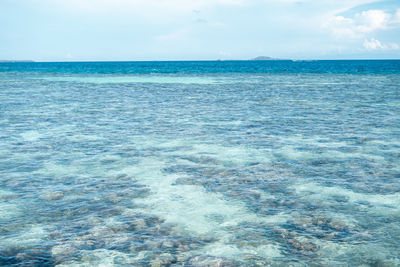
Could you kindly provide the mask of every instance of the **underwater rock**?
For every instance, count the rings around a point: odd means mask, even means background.
[[[113,259],[113,263],[119,265],[126,264],[126,261],[124,257],[120,256],[115,256]]]
[[[163,243],[159,241],[159,242],[151,240],[147,240],[145,243],[146,249],[149,250],[155,250],[160,248],[162,244]]]
[[[51,193],[41,194],[39,197],[40,199],[49,201],[58,200],[64,197],[64,193],[62,192],[53,192]]]
[[[147,225],[145,219],[141,218],[138,218],[134,220],[131,224],[135,229],[136,230],[141,230],[146,229]]]
[[[55,260],[50,254],[46,247],[41,247],[39,248],[31,248],[27,249],[13,248],[7,251],[0,251],[0,266],[54,266]]]
[[[180,177],[176,179],[174,184],[179,185],[194,185],[200,182],[198,182],[193,179],[185,177]]]
[[[131,236],[123,234],[122,235],[114,236],[110,238],[105,239],[104,241],[107,248],[108,249],[110,249],[122,251],[129,250],[130,244],[131,244],[132,236]]]
[[[72,241],[72,245],[78,249],[83,250],[81,249],[87,250],[94,249],[96,244],[97,243],[93,240],[74,240],[76,241]]]
[[[198,240],[203,242],[208,243],[212,242],[216,240],[214,236],[208,235],[203,235],[199,237]]]
[[[181,252],[185,252],[191,250],[190,246],[188,245],[179,245],[177,249],[177,251]]]
[[[133,243],[129,246],[128,251],[132,253],[136,253],[138,252],[145,251],[147,248],[146,244],[145,244],[141,242],[137,242]]]
[[[115,233],[121,232],[125,232],[126,230],[130,228],[130,225],[126,223],[121,223],[119,224],[112,225],[108,228],[111,230]]]
[[[298,235],[298,233],[294,231],[289,231],[285,229],[281,228],[277,228],[273,230],[282,238],[285,239],[291,238]]]
[[[0,195],[0,200],[9,200],[18,198],[22,195],[18,194],[15,194],[14,193],[10,194]]]
[[[176,262],[177,260],[176,266],[184,266],[184,264],[187,260],[190,257],[187,254],[189,253],[178,253],[180,254],[176,254]]]
[[[313,220],[313,224],[317,225],[321,225],[328,224],[329,220],[328,220],[324,218],[316,218]]]
[[[114,231],[108,227],[104,226],[98,226],[91,229],[90,232],[92,236],[92,237],[96,238],[105,236],[110,235],[114,233]]]
[[[340,222],[329,222],[328,225],[329,227],[338,231],[346,231],[348,228],[344,223]]]
[[[191,258],[185,266],[212,267],[232,266],[234,266],[233,263],[233,262],[227,260],[227,259],[219,257],[207,256],[196,256],[192,258]]]
[[[110,193],[112,194],[105,195],[104,198],[113,203],[116,204],[122,201],[123,199],[122,197],[115,193]]]
[[[336,232],[332,232],[330,233],[325,235],[324,238],[327,239],[334,239],[337,235],[337,233]]]
[[[271,266],[272,264],[271,262],[266,260],[265,258],[252,254],[245,254],[245,255],[242,261],[244,263],[248,266],[258,266],[262,267],[267,266]],[[274,264],[273,266],[275,266]]]
[[[78,252],[76,248],[70,244],[60,244],[53,247],[52,247],[51,251],[51,255],[58,261],[62,261],[69,257],[70,257]]]
[[[17,254],[15,258],[19,261],[23,261],[29,259],[30,257],[31,256],[27,253],[25,252],[21,252]]]
[[[162,245],[163,248],[171,248],[176,247],[176,244],[173,242],[169,240],[167,240],[163,242]]]
[[[132,192],[131,196],[134,198],[144,198],[150,195],[151,193],[150,189],[146,188],[139,188],[141,189],[137,189]]]
[[[165,254],[161,254],[158,258],[151,261],[150,263],[151,267],[154,267],[167,266],[175,262],[176,262],[176,258],[172,255],[168,253],[163,253]]]
[[[318,246],[311,242],[305,241],[306,242],[301,242],[295,239],[288,239],[288,243],[292,245],[292,247],[296,249],[297,250],[301,251],[305,251],[314,252],[318,250]]]

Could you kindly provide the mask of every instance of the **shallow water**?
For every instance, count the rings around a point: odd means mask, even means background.
[[[175,74],[141,74],[144,70],[131,74],[115,73],[115,62],[97,72],[85,69],[86,63],[76,63],[74,71],[65,71],[70,65],[59,67],[51,65],[1,65],[0,78],[0,265],[43,266],[133,265],[148,266],[289,266],[400,266],[400,112],[400,70],[385,62],[392,69],[388,73],[374,72],[375,65],[363,73],[344,73],[342,63],[330,65],[326,72],[313,73],[291,69],[286,73],[253,73],[254,65],[245,72],[247,62],[241,63],[240,70],[217,73],[211,70],[203,74],[191,71],[195,67],[192,62]]]

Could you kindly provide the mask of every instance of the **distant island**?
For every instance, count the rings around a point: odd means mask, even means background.
[[[263,60],[265,61],[268,60],[290,60],[288,59],[275,58],[264,56],[259,56],[250,60],[254,60],[261,61]]]
[[[35,62],[32,60],[0,60],[0,63],[10,63],[25,62]]]

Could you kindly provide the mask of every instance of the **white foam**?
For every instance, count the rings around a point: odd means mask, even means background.
[[[71,175],[75,175],[82,171],[82,166],[79,166],[79,164],[69,165],[65,165],[57,164],[53,162],[48,162],[44,164],[42,168],[37,171],[38,173],[50,175],[59,176]]]
[[[294,147],[286,146],[277,151],[277,154],[286,158],[294,160],[304,160],[311,159],[319,157],[318,154],[313,153],[308,151],[302,151],[296,150]]]
[[[185,149],[180,149],[179,151],[165,152],[163,153],[167,156],[175,156],[179,157],[186,156],[191,156],[198,157],[205,156],[215,160],[216,164],[227,165],[245,166],[252,163],[269,163],[273,157],[270,149],[256,149],[244,146],[226,146],[209,143],[211,144],[202,143],[191,140],[183,139],[158,139],[150,137],[142,138],[136,137],[133,141],[135,145],[138,149],[147,149],[152,147],[163,148],[185,147]],[[210,162],[206,163],[210,165]]]
[[[31,130],[33,131],[27,131],[23,133],[20,134],[22,138],[26,141],[28,141],[32,142],[37,140],[42,137],[42,133],[41,135],[38,131]]]
[[[327,159],[333,159],[346,160],[350,159],[357,158],[365,159],[378,162],[384,162],[385,158],[382,156],[376,155],[371,151],[366,150],[359,152],[351,152],[347,153],[335,150],[326,150],[322,152],[317,153],[310,151],[298,150],[296,146],[285,146],[275,151],[276,151],[276,155],[286,158],[294,160],[305,160],[322,159],[320,158]],[[329,147],[331,146],[326,146]]]
[[[245,257],[251,255],[257,256],[261,257],[265,259],[270,259],[282,256],[280,247],[276,244],[267,244],[258,246],[250,247],[238,247],[234,245],[227,244],[224,242],[219,241],[214,243],[210,244],[199,250],[199,252],[209,255],[236,259]]]
[[[10,219],[18,216],[19,214],[20,216],[20,210],[17,205],[9,203],[0,202],[0,221],[3,220],[10,220]]]
[[[90,141],[103,140],[104,138],[100,136],[96,135],[88,135],[77,134],[66,137],[69,139],[69,140],[78,142],[81,141]]]
[[[36,224],[38,225],[33,225],[24,229],[24,230],[15,235],[11,237],[0,239],[0,244],[7,246],[24,247],[32,246],[37,244],[41,244],[46,237],[48,233],[44,228],[42,225]]]
[[[41,77],[40,79],[49,81],[66,82],[93,83],[97,84],[118,83],[152,83],[175,84],[173,83],[182,84],[210,84],[227,83],[231,83],[235,81],[226,78],[214,77],[202,76],[197,77],[179,76],[164,76],[160,75],[144,76],[130,76],[95,76],[91,77],[71,76],[45,77]]]
[[[333,140],[319,136],[307,137],[300,135],[292,135],[294,136],[283,137],[277,136],[273,137],[283,145],[280,149],[276,150],[277,154],[286,158],[294,160],[305,160],[322,158],[343,160],[355,158],[360,158],[380,162],[386,161],[384,157],[376,154],[376,148],[370,146],[361,148],[357,151],[345,152],[338,151],[337,148],[349,146],[347,142]],[[318,149],[323,149],[321,152],[317,153],[310,150],[299,150],[298,148],[305,145]]]
[[[310,199],[314,199],[316,201],[323,199],[326,199],[327,196],[343,196],[347,198],[349,202],[358,202],[362,201],[367,202],[376,206],[375,211],[385,208],[400,210],[400,193],[391,194],[383,195],[379,194],[359,193],[355,192],[351,190],[335,186],[331,187],[322,186],[315,183],[308,183],[304,184],[298,184],[293,187],[297,193],[302,195]]]
[[[301,135],[299,134],[295,134],[297,135],[287,136],[274,136],[275,139],[279,140],[282,144],[289,145],[307,145],[324,148],[334,148],[344,146],[348,145],[347,144],[347,143],[343,141],[338,141],[329,139],[329,138],[318,136],[314,136],[310,137]]]
[[[230,165],[246,165],[252,163],[259,163],[261,162],[266,163],[270,162],[272,157],[269,151],[264,151],[250,148],[243,146],[224,146],[212,144],[198,144],[193,146],[193,150],[188,152],[189,154],[198,155],[208,154],[213,157],[225,164]]]
[[[77,267],[90,266],[99,266],[99,267],[128,265],[131,266],[135,265],[136,255],[120,252],[116,250],[97,249],[95,250],[85,250],[81,251],[81,259],[79,262],[75,261],[71,261],[66,263],[55,265],[58,266],[73,266]]]
[[[369,261],[374,260],[384,262],[383,266],[400,266],[400,259],[392,257],[393,258],[388,257],[388,248],[381,244],[376,242],[363,244],[359,243],[355,244],[344,242],[336,242],[325,240],[320,239],[316,239],[315,242],[320,248],[318,252],[320,256],[324,258],[327,266],[337,266],[342,265],[344,258],[349,260],[356,255],[359,258],[364,258]],[[358,266],[364,266],[363,264]]]

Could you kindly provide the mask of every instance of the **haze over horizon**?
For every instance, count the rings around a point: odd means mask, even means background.
[[[198,0],[194,1],[174,0],[165,1],[161,0],[69,0],[2,0],[0,4],[1,15],[0,23],[7,26],[0,29],[0,59],[10,60],[61,61],[114,61],[189,60],[245,60],[260,56],[295,59],[393,59],[400,58],[400,2],[393,0],[325,0],[321,1],[301,0],[255,0],[251,1],[239,0]]]

